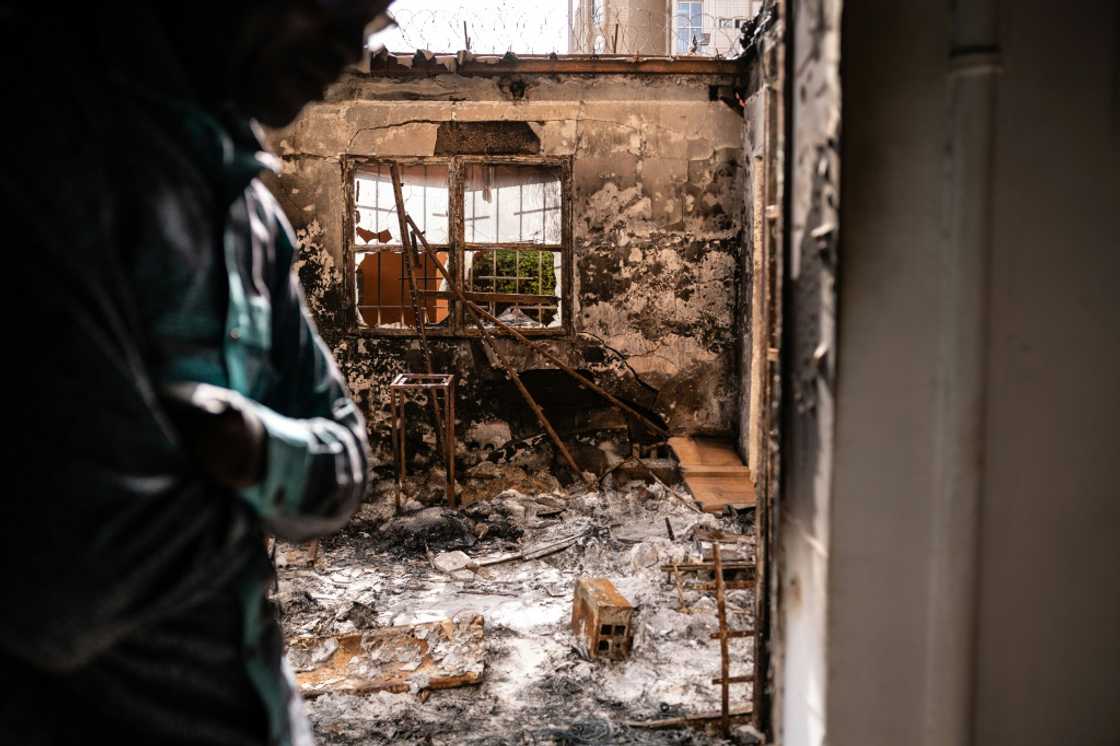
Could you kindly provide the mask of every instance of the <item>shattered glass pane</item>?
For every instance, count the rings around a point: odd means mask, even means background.
[[[380,247],[384,245],[400,246],[400,226],[388,164],[371,164],[362,168],[356,176],[354,186],[355,208],[355,246]],[[448,167],[444,164],[401,166],[402,192],[406,210],[423,232],[429,243],[435,245],[446,245],[449,240],[449,210]],[[381,241],[385,231],[389,232],[386,241]]]
[[[359,322],[363,326],[379,329],[414,329],[416,320],[411,301],[410,287],[402,250],[385,249],[377,251],[355,253],[355,292]],[[414,277],[421,292],[420,313],[428,327],[446,326],[449,320],[450,307],[448,298],[430,294],[436,292],[449,293],[449,288],[432,261],[425,257],[421,264],[420,273]],[[448,252],[438,252],[437,257],[446,266],[448,259]]]

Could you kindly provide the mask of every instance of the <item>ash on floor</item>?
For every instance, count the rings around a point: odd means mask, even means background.
[[[687,613],[681,613],[678,589],[660,566],[674,562],[697,561],[704,546],[696,537],[715,530],[740,531],[735,519],[700,513],[681,489],[633,482],[615,488],[608,479],[603,489],[526,495],[510,490],[458,513],[435,507],[392,518],[389,503],[366,504],[345,532],[324,541],[313,563],[307,546],[279,545],[276,557],[279,580],[277,597],[287,638],[336,635],[480,614],[485,617],[485,672],[479,685],[427,691],[415,681],[405,693],[344,694],[330,691],[306,702],[320,744],[702,744],[723,742],[698,730],[654,731],[629,727],[625,723],[710,712],[719,708],[719,688],[710,683],[720,668],[716,606],[712,592],[684,591]],[[633,650],[628,660],[613,662],[587,659],[569,628],[573,589],[580,576],[607,577],[636,608]],[[734,629],[753,628],[753,591],[728,591],[729,626]],[[732,640],[732,675],[750,674],[753,661],[751,639]],[[748,533],[726,554],[729,559],[754,559],[753,535]],[[732,687],[732,707],[750,702],[749,684]],[[676,539],[668,538],[667,518]]]

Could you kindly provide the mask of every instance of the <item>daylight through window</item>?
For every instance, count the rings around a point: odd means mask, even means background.
[[[401,164],[403,201],[406,210],[468,298],[504,322],[527,331],[563,330],[568,246],[564,221],[564,164],[560,162],[493,161],[446,159]],[[354,163],[352,200],[353,216],[352,253],[354,264],[354,297],[359,325],[370,330],[391,333],[414,333],[416,322],[407,262],[401,244],[389,162]],[[418,247],[419,272],[414,273],[420,315],[427,329],[435,333],[472,333],[474,318],[460,309],[443,276]],[[462,194],[459,205],[450,204],[453,194]]]

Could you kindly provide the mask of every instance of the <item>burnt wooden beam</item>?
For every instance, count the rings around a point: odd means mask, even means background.
[[[402,63],[398,56],[382,54],[371,58],[369,75],[373,77],[394,78],[413,78],[455,74],[466,77],[482,77],[516,75],[694,75],[718,77],[736,77],[744,74],[744,64],[737,60],[691,57],[639,57],[623,55],[571,55],[480,57],[468,55],[433,55],[418,61],[415,57],[407,64]]]

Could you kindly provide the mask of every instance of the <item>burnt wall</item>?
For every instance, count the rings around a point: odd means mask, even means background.
[[[831,496],[835,412],[836,360],[836,278],[840,169],[840,0],[792,0],[786,4],[785,105],[782,265],[781,493],[775,541],[779,628],[775,635],[775,656],[781,661],[776,709],[781,725],[775,740],[792,744],[821,744],[828,729],[825,719],[832,707],[828,662],[830,554],[829,512]]]
[[[446,74],[390,80],[352,72],[289,128],[271,134],[271,145],[283,161],[283,171],[271,184],[295,227],[300,247],[299,272],[323,337],[335,353],[353,393],[368,416],[377,465],[392,465],[387,384],[397,372],[423,370],[419,342],[416,338],[378,336],[358,328],[345,292],[343,159],[347,156],[424,157],[461,140],[482,148],[492,132],[495,152],[538,147],[540,156],[572,158],[572,334],[545,340],[552,351],[611,391],[683,433],[731,433],[737,428],[736,311],[740,272],[742,115],[711,95],[713,77],[666,75],[467,77]],[[435,368],[459,374],[458,423],[462,465],[468,468],[490,449],[528,438],[533,451],[541,451],[540,427],[476,338],[433,338]],[[557,427],[584,456],[576,459],[596,472],[624,457],[629,444],[605,444],[600,436],[606,431],[647,440],[535,353],[501,339],[500,350],[512,360]],[[409,447],[423,465],[431,454],[435,437],[417,409]]]

